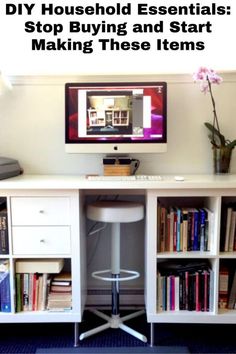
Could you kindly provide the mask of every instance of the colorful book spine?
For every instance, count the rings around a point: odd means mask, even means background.
[[[186,252],[188,249],[188,211],[184,209],[182,211],[182,248],[183,252]]]
[[[8,236],[8,229],[7,214],[7,210],[5,209],[1,210],[0,211],[0,254],[7,254],[9,253]]]
[[[177,252],[182,251],[182,212],[180,208],[177,208],[177,245],[176,250],[179,251]]]
[[[195,251],[199,250],[199,213],[197,209],[194,213],[194,234],[193,247],[193,251]]]
[[[9,272],[4,272],[6,273],[0,273],[1,274],[0,283],[0,291],[1,307],[1,311],[4,312],[11,312],[11,300],[10,283],[10,279]]]
[[[206,221],[206,211],[204,209],[200,209],[199,212],[199,228],[200,244],[200,248],[199,246],[200,251],[204,251],[205,245],[205,239]]]

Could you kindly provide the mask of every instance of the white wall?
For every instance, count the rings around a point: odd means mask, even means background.
[[[193,83],[191,75],[146,76],[80,77],[46,76],[23,76],[11,77],[13,84],[13,91],[0,97],[0,152],[2,156],[17,158],[24,169],[25,173],[42,174],[74,174],[97,173],[102,172],[102,155],[73,155],[65,153],[64,144],[64,83],[79,80],[86,81],[95,81],[99,80],[110,81],[163,80],[168,82],[168,152],[163,154],[135,155],[141,160],[140,173],[174,174],[187,173],[212,173],[212,161],[211,146],[209,142],[207,129],[202,125],[206,121],[212,121],[212,107],[209,95],[201,93],[197,84]],[[232,139],[236,138],[235,114],[236,110],[236,72],[222,74],[224,80],[221,85],[213,87],[221,128],[226,137]],[[231,168],[231,172],[236,173],[236,153],[234,150]]]
[[[70,155],[65,153],[64,144],[64,83],[79,80],[100,81],[104,77],[12,77],[13,91],[0,98],[0,155],[17,158],[24,169],[25,173],[40,174],[81,174],[102,172],[102,155]],[[193,83],[191,76],[187,75],[172,75],[165,76],[106,77],[107,81],[123,80],[132,81],[163,80],[168,82],[168,152],[162,154],[136,155],[141,160],[140,173],[174,174],[189,173],[212,173],[212,161],[211,146],[208,139],[208,133],[203,124],[206,121],[212,121],[212,108],[209,95],[201,93],[197,84]],[[223,75],[224,81],[221,85],[213,87],[222,131],[230,139],[236,138],[235,114],[236,110],[236,73],[228,73]],[[135,250],[132,258],[127,254],[123,254],[122,265],[141,271],[141,278],[130,285],[143,286],[143,236],[140,232],[140,224],[138,224],[130,236],[129,229],[125,229],[126,240],[125,249],[123,244],[122,251],[129,249]],[[108,267],[109,259],[103,255],[108,255],[108,230],[104,234],[88,239],[88,257],[89,263],[88,272]],[[231,172],[236,173],[236,149],[233,153]],[[90,287],[96,286],[96,281],[90,278],[89,283]],[[130,247],[127,247],[127,239]]]

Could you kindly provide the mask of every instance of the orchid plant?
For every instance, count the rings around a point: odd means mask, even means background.
[[[225,137],[221,132],[219,124],[218,116],[217,116],[215,100],[213,96],[212,88],[212,84],[220,84],[223,80],[214,70],[204,67],[200,67],[199,69],[193,76],[194,81],[200,83],[200,90],[205,94],[209,92],[211,99],[213,110],[213,124],[206,122],[204,123],[206,127],[210,130],[211,134],[209,136],[211,142],[214,147],[227,147],[232,150],[236,144],[236,140],[231,141],[225,138]]]

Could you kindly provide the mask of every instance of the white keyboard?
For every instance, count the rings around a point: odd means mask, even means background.
[[[162,177],[158,175],[139,175],[121,176],[112,176],[94,175],[89,175],[85,178],[87,178],[87,180],[96,181],[161,181],[162,179]]]

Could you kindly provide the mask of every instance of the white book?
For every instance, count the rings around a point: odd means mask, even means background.
[[[59,258],[47,259],[43,258],[45,259],[18,259],[16,262],[16,273],[60,273],[63,268],[64,264],[64,260],[63,258]]]
[[[180,280],[179,276],[175,276],[175,311],[179,311],[180,307],[179,306],[180,299],[179,295],[180,289],[179,283],[180,285]]]
[[[214,213],[210,210],[208,208],[204,208],[207,213],[206,222],[205,236],[204,243],[204,251],[210,251],[212,250],[211,243],[212,245],[212,240],[214,240]]]

